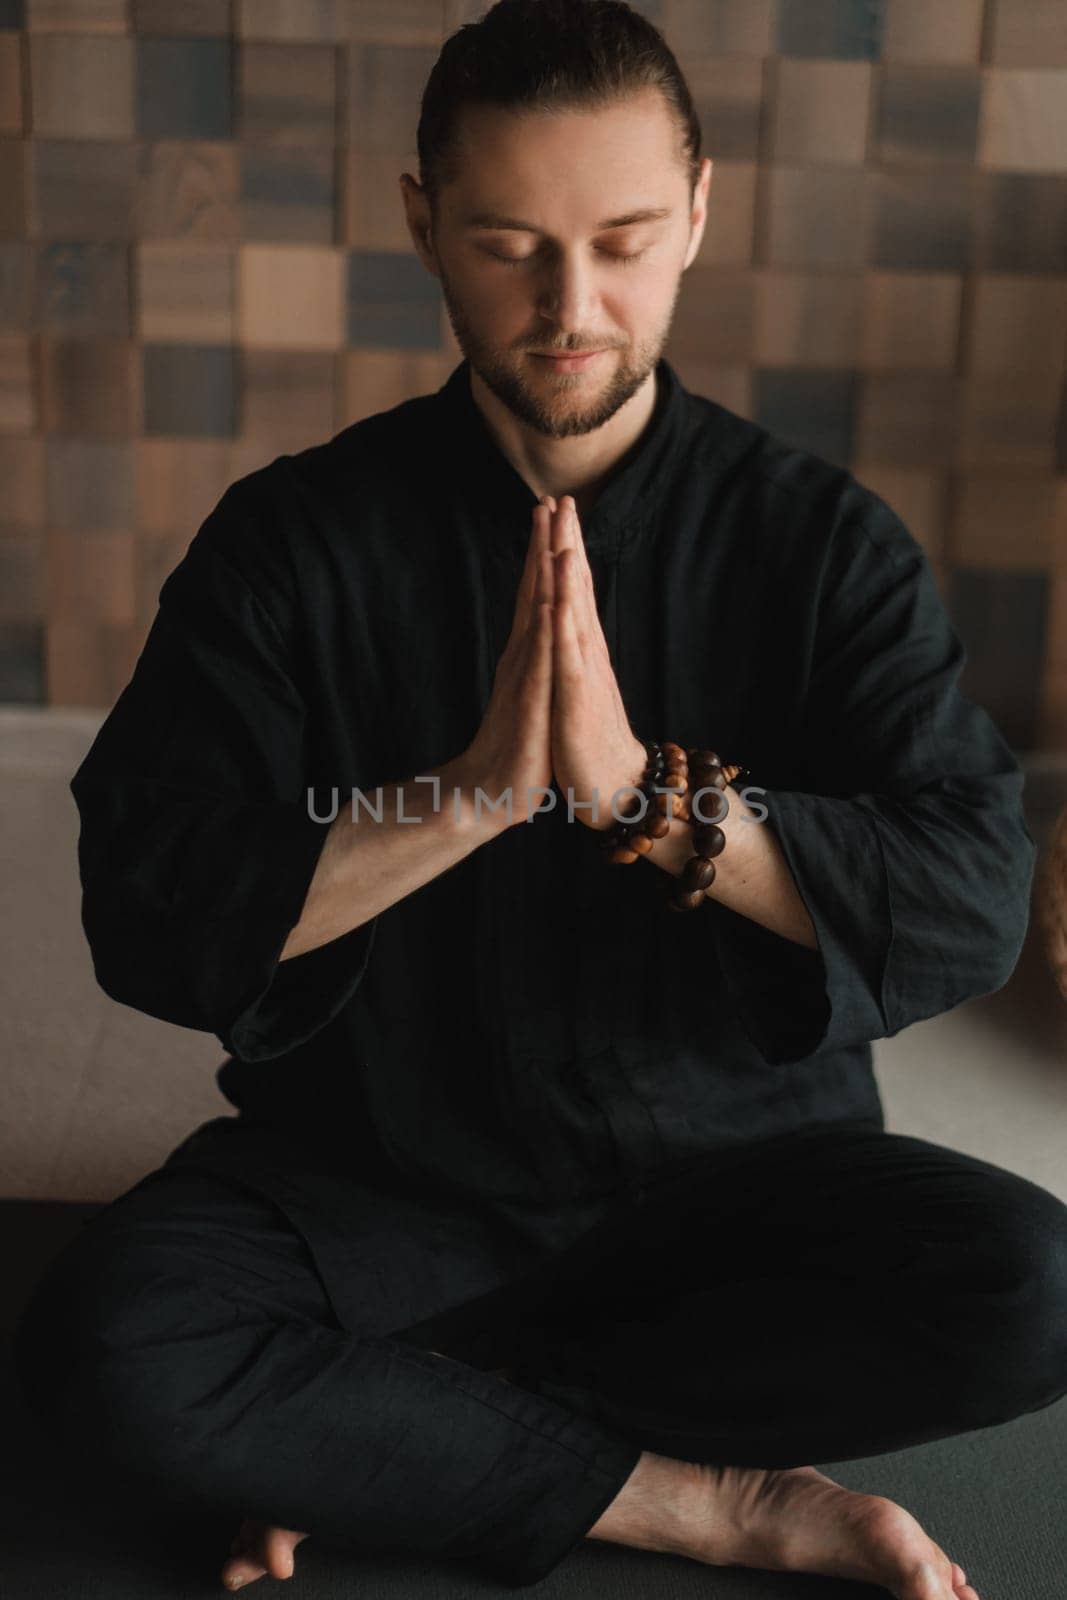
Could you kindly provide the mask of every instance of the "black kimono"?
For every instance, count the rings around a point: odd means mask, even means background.
[[[523,1276],[690,1171],[724,1174],[754,1144],[846,1128],[871,1137],[885,1130],[869,1043],[1005,984],[1026,934],[1035,846],[1021,811],[1022,772],[995,724],[957,686],[965,652],[943,609],[924,552],[889,506],[850,474],[683,387],[668,361],[659,361],[655,414],[582,521],[597,603],[625,706],[637,736],[710,747],[748,768],[736,785],[776,834],[819,938],[811,951],[712,900],[681,916],[664,906],[665,875],[648,861],[608,867],[591,832],[557,808],[509,829],[357,929],[280,964],[338,800],[426,772],[461,753],[478,730],[510,625],[537,497],[496,446],[474,403],[464,361],[441,388],[351,426],[326,443],[276,460],[228,489],[162,587],[158,614],[136,670],[71,783],[79,809],[83,919],[99,982],[114,999],[176,1024],[217,1034],[227,1052],[217,1082],[240,1114],[206,1122],[166,1162],[238,1183],[284,1209],[311,1249],[341,1326],[378,1335],[438,1319]],[[558,1528],[537,1549],[493,1546],[502,1571],[537,1576],[568,1542]],[[594,1434],[609,1461],[603,1489],[635,1458]]]

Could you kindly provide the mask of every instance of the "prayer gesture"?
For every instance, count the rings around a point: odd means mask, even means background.
[[[576,818],[597,831],[613,827],[612,801],[617,792],[639,784],[646,763],[647,751],[630,726],[597,611],[593,581],[573,496],[567,495],[557,503],[547,496],[551,514],[550,537],[553,587],[551,757],[553,776],[565,799],[570,795]],[[617,805],[623,811],[629,795],[619,794]]]
[[[566,802],[569,787],[576,818],[592,829],[604,830],[615,824],[611,809],[614,794],[640,782],[647,754],[629,725],[596,608],[592,579],[573,498],[545,496],[533,511],[533,524],[509,639],[499,660],[486,713],[471,745],[444,771],[468,793],[480,789],[494,804],[504,798],[492,826],[506,827],[524,821],[541,806],[554,778]]]

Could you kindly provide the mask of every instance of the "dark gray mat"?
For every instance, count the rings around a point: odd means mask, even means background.
[[[5,1201],[0,1202],[0,1257],[5,1265],[0,1366],[7,1443],[0,1471],[0,1589],[6,1600],[215,1600],[227,1593],[217,1576],[234,1527],[208,1515],[170,1512],[153,1504],[120,1505],[96,1496],[90,1478],[76,1463],[56,1463],[23,1411],[9,1370],[8,1337],[16,1313],[48,1260],[97,1207],[89,1204]],[[1064,1600],[1067,1595],[1067,1400],[1003,1425],[879,1457],[819,1467],[851,1488],[884,1494],[906,1506],[967,1573],[982,1600]],[[486,1600],[524,1592],[539,1600],[609,1596],[619,1600],[856,1600],[885,1595],[884,1589],[814,1576],[704,1567],[687,1561],[597,1544],[582,1546],[541,1583],[523,1591],[502,1588],[454,1567],[353,1554],[309,1539],[298,1548],[296,1574],[288,1583],[264,1577],[239,1592],[265,1597],[284,1591],[293,1600]]]

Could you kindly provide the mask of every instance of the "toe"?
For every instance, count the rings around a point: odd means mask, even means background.
[[[222,1582],[230,1591],[240,1588],[248,1583],[266,1575],[266,1569],[260,1564],[247,1556],[233,1557],[225,1563],[222,1570]]]

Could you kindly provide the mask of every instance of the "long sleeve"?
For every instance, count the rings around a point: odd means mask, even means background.
[[[322,946],[280,963],[286,937],[299,918],[330,823],[311,816],[305,767],[306,708],[284,632],[243,570],[259,538],[266,549],[270,512],[246,479],[228,489],[160,590],[159,608],[134,673],[70,783],[81,817],[78,854],[82,888],[82,919],[98,981],[113,999],[167,1021],[216,1034],[228,1050],[247,1061],[273,1057],[302,1042],[335,1016],[362,978],[374,938],[375,919]],[[330,814],[316,790],[316,817]]]
[[[821,571],[808,692],[793,756],[803,777],[798,787],[763,787],[757,771],[738,781],[756,787],[747,798],[775,833],[817,933],[817,951],[790,942],[719,902],[708,900],[717,954],[744,1027],[767,1061],[777,1064],[883,1037],[1004,986],[1017,962],[1026,932],[1036,847],[1020,806],[1024,774],[990,716],[957,687],[967,655],[945,612],[924,552],[890,507],[873,495],[861,521],[849,520],[836,529]]]

